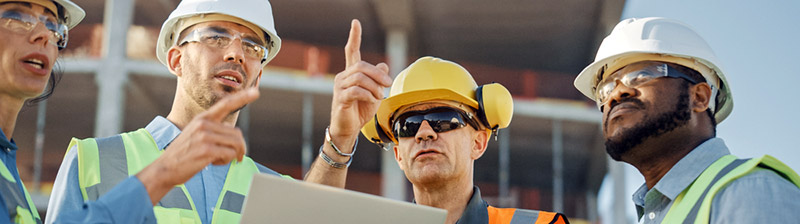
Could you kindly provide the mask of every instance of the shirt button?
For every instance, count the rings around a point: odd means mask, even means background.
[[[653,220],[656,216],[657,215],[653,212],[651,212],[648,214],[648,218],[651,220]]]

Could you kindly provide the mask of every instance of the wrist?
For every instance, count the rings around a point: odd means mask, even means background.
[[[355,147],[356,140],[358,142],[358,134],[352,135],[354,134],[345,134],[339,129],[334,126],[328,126],[325,130],[325,144],[333,143],[340,152],[347,154],[352,154]]]
[[[358,140],[358,135],[336,135],[334,127],[328,126],[325,131],[325,139],[324,144],[328,145],[332,150],[334,152],[340,156],[347,157],[352,156],[355,152]]]

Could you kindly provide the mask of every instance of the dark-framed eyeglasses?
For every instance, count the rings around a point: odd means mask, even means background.
[[[474,120],[473,116],[461,110],[449,107],[436,107],[427,110],[417,111],[411,111],[401,114],[394,120],[392,128],[394,136],[398,138],[405,137],[411,137],[415,136],[424,121],[428,121],[428,123],[435,132],[438,133],[450,131],[470,125],[476,130],[478,130],[478,123]]]

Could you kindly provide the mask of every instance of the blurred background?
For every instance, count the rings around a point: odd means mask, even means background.
[[[277,171],[301,179],[324,139],[324,129],[329,124],[333,75],[344,69],[344,51],[351,19],[360,19],[363,26],[362,58],[370,63],[388,62],[393,76],[417,58],[428,55],[454,61],[466,67],[480,84],[499,82],[510,90],[515,100],[514,118],[510,128],[503,130],[475,166],[475,183],[480,187],[485,199],[495,206],[545,210],[566,213],[573,223],[634,223],[635,217],[630,195],[642,182],[640,175],[628,165],[609,160],[604,150],[599,110],[572,86],[573,79],[593,58],[599,44],[621,18],[648,16],[667,16],[682,20],[695,27],[710,43],[719,56],[732,87],[736,107],[730,118],[718,126],[719,136],[725,138],[733,153],[747,157],[769,153],[777,156],[795,169],[800,169],[800,157],[792,140],[798,136],[798,100],[788,93],[774,92],[774,85],[789,85],[800,82],[796,71],[788,69],[798,60],[798,27],[789,23],[800,21],[800,16],[790,13],[799,10],[798,3],[696,3],[692,1],[655,3],[642,0],[494,0],[271,0],[277,31],[283,42],[282,50],[264,72],[261,83],[261,97],[241,112],[239,122],[249,145],[249,157]],[[167,116],[175,93],[176,78],[155,57],[155,41],[162,23],[180,0],[73,0],[87,11],[87,18],[71,32],[68,48],[62,52],[57,66],[65,75],[50,100],[22,109],[17,126],[18,162],[21,174],[40,212],[45,216],[50,191],[70,138],[104,137],[145,127],[156,115]],[[384,151],[362,137],[348,176],[347,189],[408,201],[413,198],[410,185],[398,167],[391,152]],[[761,47],[776,39],[790,45]],[[758,60],[784,60],[782,64],[752,63]],[[776,71],[762,71],[762,66]]]

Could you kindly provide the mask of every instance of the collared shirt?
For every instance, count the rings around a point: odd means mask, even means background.
[[[733,181],[715,195],[712,202],[710,218],[710,223],[795,223],[800,219],[800,189],[796,186],[772,170],[761,168],[757,170]],[[698,178],[702,172],[718,159],[730,153],[723,140],[719,138],[711,138],[694,149],[671,168],[651,190],[644,184],[632,195],[641,223],[661,223],[676,197]]]
[[[18,148],[13,139],[9,141],[2,130],[0,130],[0,158],[3,162],[15,180],[20,191],[24,194],[22,183],[17,169],[16,160],[16,153]],[[5,203],[0,203],[0,217],[10,217]],[[9,219],[0,219],[0,223],[5,221],[9,221]],[[2,202],[4,195],[0,195],[0,202]],[[35,208],[31,210],[36,211]],[[23,198],[25,197],[23,194]]]
[[[67,153],[58,173],[52,192],[48,209],[48,214],[45,223],[52,223],[54,217],[59,218],[59,224],[63,220],[72,220],[81,216],[66,213],[73,213],[78,210],[86,211],[78,180],[77,151],[73,148]],[[122,214],[118,214],[111,212],[107,214],[96,214],[100,217],[83,220],[79,222],[99,220],[114,220],[118,223],[155,223],[152,205],[148,195],[142,184],[135,176],[131,176],[98,200],[102,200],[106,197],[115,197],[119,200],[110,205],[127,205],[115,207],[126,207],[125,212],[134,210],[143,215],[135,216],[128,216],[129,219],[118,219],[117,216],[126,216]],[[229,164],[219,166],[209,165],[184,184],[196,207],[200,218],[203,223],[211,223],[213,212],[223,187],[229,166]],[[159,149],[163,150],[181,133],[180,129],[164,117],[158,116],[144,128],[150,133]],[[128,195],[112,195],[117,188],[129,190],[142,190],[143,195],[134,194]],[[278,175],[278,173],[267,168],[260,164],[256,163],[260,172]],[[146,206],[129,206],[129,201],[141,201],[146,200]],[[92,205],[94,202],[89,202],[85,205]]]

